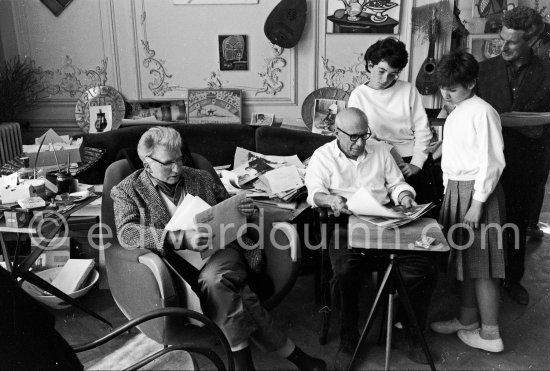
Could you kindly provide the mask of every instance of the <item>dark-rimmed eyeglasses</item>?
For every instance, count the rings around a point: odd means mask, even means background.
[[[367,132],[362,134],[350,134],[346,132],[340,128],[336,128],[343,133],[348,136],[351,142],[356,142],[360,139],[366,140],[370,138],[372,134],[370,127]]]
[[[186,160],[186,156],[182,156],[173,161],[166,162],[162,162],[150,156],[147,157],[159,164],[163,169],[170,170],[174,168],[174,166],[182,166]]]

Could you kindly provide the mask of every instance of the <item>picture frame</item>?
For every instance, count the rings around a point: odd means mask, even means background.
[[[193,124],[211,123],[234,124],[242,124],[242,91],[238,89],[189,89],[188,94],[188,123]]]
[[[246,35],[218,35],[219,53],[219,62],[221,71],[240,70],[248,70],[248,44]]]
[[[73,0],[41,0],[41,1],[56,17],[60,15],[63,11]]]
[[[326,5],[326,33],[333,33],[337,34],[342,33],[379,34],[398,34],[400,21],[401,7],[402,1],[397,0],[387,1],[361,0],[354,2],[350,0],[327,0]]]
[[[185,100],[176,100],[172,101],[144,101],[128,102],[129,110],[127,114],[127,118],[136,120],[149,118],[164,123],[187,123],[187,106]]]
[[[500,55],[502,51],[503,42],[500,38],[499,34],[470,34],[468,37],[467,47],[469,51],[475,58],[479,62],[483,61],[490,58]]]
[[[335,117],[337,113],[345,109],[347,105],[347,102],[343,100],[327,99],[316,99],[313,108],[313,117],[312,132],[324,135],[335,135]]]
[[[270,126],[273,124],[274,120],[274,114],[266,113],[253,113],[252,116],[251,120],[250,125],[255,126]]]

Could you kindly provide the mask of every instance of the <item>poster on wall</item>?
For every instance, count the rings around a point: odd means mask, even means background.
[[[220,70],[226,71],[231,70],[248,70],[248,63],[247,40],[246,35],[218,35],[219,51],[219,56]]]
[[[189,89],[188,94],[188,122],[192,124],[209,123],[236,124],[241,124],[242,112],[242,91],[237,89],[222,89],[218,90],[204,89]]]
[[[399,26],[401,6],[401,0],[395,0],[391,1],[387,0],[327,0],[327,33],[362,33],[399,34]]]

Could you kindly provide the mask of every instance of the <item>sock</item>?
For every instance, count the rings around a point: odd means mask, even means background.
[[[469,325],[474,323],[477,322],[477,315],[478,311],[477,308],[473,307],[465,307],[461,306],[460,309],[460,313],[459,322],[463,325]]]
[[[482,324],[480,334],[481,339],[492,340],[499,339],[500,337],[499,326],[497,325],[488,325]]]
[[[235,370],[244,371],[254,371],[255,369],[252,358],[250,348],[248,346],[240,350],[232,352],[234,360],[235,366]]]
[[[299,348],[296,346],[293,352],[286,358],[297,366],[301,370],[322,371],[326,370],[326,363],[321,359],[315,358],[310,356],[305,353]]]

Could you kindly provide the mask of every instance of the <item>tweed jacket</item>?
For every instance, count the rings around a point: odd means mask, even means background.
[[[507,74],[506,63],[501,56],[491,58],[480,63],[479,79],[477,85],[477,94],[495,108],[499,114],[505,112],[515,111],[528,112],[550,112],[550,63],[533,55],[529,64],[522,84],[518,88],[516,98],[513,102],[511,89]],[[503,128],[503,133],[506,145],[506,139],[512,139],[511,136],[516,136],[516,141],[523,142],[529,146],[528,139],[542,139],[548,130],[548,125],[544,126],[515,128]],[[517,137],[518,133],[525,138]]]
[[[171,217],[158,192],[145,171],[141,169],[131,174],[111,190],[111,196],[114,201],[114,213],[118,240],[124,246],[146,248],[164,256],[167,250],[172,248],[170,244],[166,243],[166,237],[169,232],[164,229]],[[214,205],[229,197],[227,191],[213,179],[211,174],[204,170],[184,167],[182,175],[184,182],[185,191],[191,195],[198,196],[210,205]],[[256,271],[260,269],[262,262],[261,249],[239,248],[251,268]],[[233,248],[237,248],[236,244],[229,244]]]

